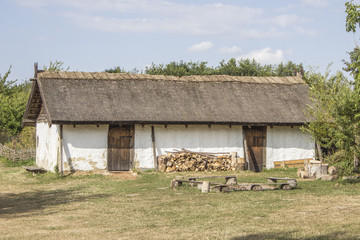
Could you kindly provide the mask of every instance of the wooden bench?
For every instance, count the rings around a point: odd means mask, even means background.
[[[229,185],[233,184],[237,184],[237,180],[236,176],[206,176],[204,177],[189,177],[188,179],[191,181],[196,181],[198,179],[204,179],[221,178],[225,178],[225,184]]]
[[[237,184],[237,181],[236,176],[205,176],[203,177],[189,177],[186,179],[179,178],[175,179],[170,182],[170,187],[174,189],[178,187],[182,186],[183,183],[189,183],[190,186],[196,186],[204,193],[206,193],[210,191],[210,185],[216,186],[219,185],[223,185],[220,183],[216,183],[208,181],[198,181],[200,180],[204,180],[218,178],[225,178],[225,184],[226,186],[233,185]]]
[[[236,176],[211,176],[207,177],[205,176],[203,177],[189,177],[186,179],[181,178],[172,180],[169,186],[174,189],[181,186],[183,182],[184,183],[189,183],[190,186],[197,186],[204,193],[211,191],[221,192],[240,191],[252,191],[273,190],[277,188],[284,190],[290,190],[296,188],[297,184],[296,180],[292,178],[285,178],[267,177],[268,181],[267,183],[237,183]],[[216,183],[208,181],[200,181],[198,180],[212,179],[215,178],[225,178],[227,183]]]
[[[283,185],[282,188],[287,188],[289,187],[283,184],[286,184],[290,186],[291,188],[295,188],[297,186],[297,182],[296,179],[292,178],[281,178],[271,177],[267,177],[269,185],[270,184],[281,184],[277,181],[282,181],[282,183],[280,183]],[[285,180],[285,183],[284,182]]]
[[[40,174],[48,172],[45,169],[37,167],[38,166],[23,166],[23,167],[26,171],[31,172],[34,174]]]

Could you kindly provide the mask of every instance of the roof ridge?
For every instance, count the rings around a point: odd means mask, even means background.
[[[170,75],[153,75],[149,74],[129,73],[118,73],[96,72],[67,71],[66,71],[38,71],[38,79],[57,79],[88,80],[145,80],[168,81],[200,82],[241,82],[245,83],[266,84],[300,84],[304,83],[303,79],[298,76],[285,76],[281,77],[273,76],[238,76],[218,74],[210,75],[186,75],[181,77]],[[275,81],[271,78],[276,78],[276,81]]]

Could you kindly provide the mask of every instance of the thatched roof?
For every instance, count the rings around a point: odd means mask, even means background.
[[[213,124],[280,125],[300,125],[307,121],[305,114],[306,107],[309,103],[308,88],[300,77],[247,77],[218,75],[200,76],[187,76],[181,77],[140,74],[113,73],[61,72],[44,71],[37,74],[37,78],[33,83],[33,87],[23,122],[26,125],[33,124],[39,115],[42,107],[48,121],[55,124],[112,123],[155,123],[170,124],[181,123],[190,124],[194,123]]]

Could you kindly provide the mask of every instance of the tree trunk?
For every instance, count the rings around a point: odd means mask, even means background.
[[[359,162],[359,160],[357,154],[357,150],[359,146],[359,136],[357,135],[355,135],[355,140],[354,155],[354,170],[356,170],[358,166]]]
[[[318,140],[317,142],[316,140],[316,145],[318,153],[319,159],[321,162],[322,164],[323,162],[323,156],[321,147]]]

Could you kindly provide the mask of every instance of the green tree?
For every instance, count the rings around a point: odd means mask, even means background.
[[[320,74],[312,73],[307,78],[312,98],[313,104],[309,112],[314,119],[312,123],[308,124],[307,130],[312,133],[317,142],[321,144],[326,149],[325,156],[328,161],[340,165],[345,173],[350,173],[357,170],[359,165],[360,147],[360,48],[357,46],[349,53],[350,61],[343,61],[345,64],[344,70],[349,72],[354,79],[350,82],[340,73],[333,77],[329,78],[327,73],[324,77]],[[354,4],[353,0],[345,3],[346,9],[346,31],[351,32],[355,34],[360,25],[360,5]]]
[[[122,68],[121,69],[118,65],[117,67],[106,69],[105,68],[105,72],[110,73],[123,73],[127,72]]]
[[[30,82],[25,82],[17,85],[16,81],[9,81],[8,77],[11,72],[11,66],[4,76],[0,76],[0,130],[4,133],[14,136],[20,132],[22,128],[21,126],[21,122],[26,105],[31,86]]]
[[[170,75],[177,76],[182,77],[180,76],[197,75],[208,75],[215,74],[215,72],[213,68],[207,66],[207,62],[183,62],[185,61],[176,62],[174,61],[167,64],[166,65],[162,64],[157,65],[153,63],[149,66],[145,68],[145,73],[155,75]]]
[[[178,62],[171,62],[168,64],[161,64],[157,65],[153,63],[152,65],[146,68],[145,73],[149,74],[160,75],[172,75],[182,77],[180,76],[197,75],[212,75],[216,74],[238,76],[294,76],[296,72],[302,72],[303,67],[302,64],[296,64],[290,61],[286,63],[281,63],[278,65],[262,65],[255,60],[245,59],[237,60],[233,58],[227,61],[222,60],[217,67],[209,67],[206,62],[186,62],[182,61]]]
[[[305,129],[312,134],[317,143],[321,145],[324,150],[324,159],[325,161],[340,167],[342,172],[347,174],[353,172],[353,167],[352,163],[353,157],[353,136],[352,125],[348,123],[348,118],[344,114],[344,109],[347,104],[348,99],[352,92],[351,82],[340,72],[331,77],[328,71],[323,75],[311,69],[307,74],[306,78],[310,87],[309,90],[312,103],[309,107],[309,114],[312,119],[312,121],[306,125]]]

